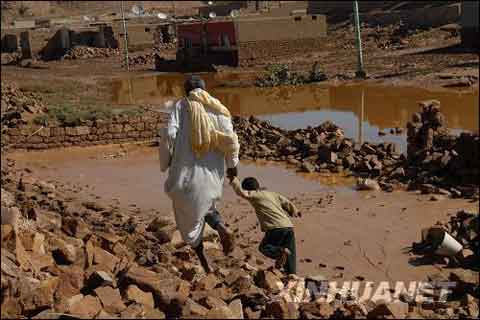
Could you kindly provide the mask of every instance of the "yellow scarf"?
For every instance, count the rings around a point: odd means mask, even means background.
[[[214,124],[205,109],[205,107],[213,111],[221,114],[227,117],[232,118],[229,110],[217,99],[212,97],[205,91],[201,89],[196,89],[191,91],[189,95],[186,99],[189,112],[191,116],[191,137],[192,149],[196,157],[199,158],[209,151],[220,151],[225,154],[230,155],[238,151],[239,147],[237,134],[233,133],[232,135],[226,134],[216,129]]]

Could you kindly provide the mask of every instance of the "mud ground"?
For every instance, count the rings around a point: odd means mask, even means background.
[[[403,30],[399,27],[392,26],[379,29],[366,27],[362,28],[362,35],[365,69],[368,76],[367,83],[430,88],[448,87],[478,90],[478,77],[479,55],[475,50],[462,48],[459,34],[450,28],[435,28],[428,30]],[[123,56],[101,58],[44,62],[36,61],[28,68],[2,65],[2,79],[18,82],[25,89],[43,93],[47,102],[56,103],[67,101],[76,104],[104,104],[110,102],[109,83],[112,79],[128,76],[140,76],[154,72],[154,65],[133,65],[128,73],[123,66]],[[308,71],[317,60],[329,79],[327,83],[339,84],[352,82],[357,68],[357,60],[352,25],[331,25],[324,45],[312,52],[294,56],[278,57],[274,62],[286,64],[294,71]],[[256,78],[272,60],[256,60],[251,66],[240,68],[218,67],[218,71],[224,75],[225,81],[224,86],[251,86]],[[167,59],[174,59],[176,50],[166,49],[160,54]],[[238,81],[229,80],[229,73],[243,73],[242,79]],[[150,54],[148,51],[131,53],[132,57]]]

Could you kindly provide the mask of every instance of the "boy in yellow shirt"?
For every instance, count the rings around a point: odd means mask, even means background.
[[[241,184],[237,177],[230,176],[230,183],[237,195],[249,201],[254,208],[262,230],[265,235],[259,247],[260,252],[266,256],[276,260],[275,266],[278,268],[284,267],[286,274],[296,274],[296,249],[294,232],[292,223],[289,216],[295,217],[298,216],[298,210],[287,198],[277,193],[268,191],[261,189],[257,180],[252,177],[245,178]]]

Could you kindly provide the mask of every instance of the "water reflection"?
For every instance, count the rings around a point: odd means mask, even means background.
[[[346,135],[361,141],[394,141],[405,145],[405,137],[388,135],[384,137],[378,137],[378,130],[387,130],[397,127],[404,127],[411,114],[418,111],[418,101],[436,99],[440,101],[450,128],[461,130],[478,131],[479,101],[478,92],[445,90],[435,91],[417,88],[366,86],[356,84],[336,86],[311,85],[298,87],[257,88],[253,87],[243,88],[232,88],[220,87],[221,83],[252,77],[252,74],[208,74],[202,75],[207,83],[208,89],[226,105],[234,114],[244,116],[254,115],[271,121],[275,124],[288,129],[317,125],[326,120],[331,120],[346,130]],[[165,101],[183,95],[184,74],[166,74],[159,76],[153,76],[115,81],[112,85],[113,101],[118,104],[132,104],[145,103],[162,105]]]

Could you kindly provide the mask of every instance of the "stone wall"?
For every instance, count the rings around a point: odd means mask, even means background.
[[[39,131],[40,126],[28,126],[17,128],[11,128],[4,134],[2,134],[2,144],[7,144],[10,148],[23,149],[41,149],[58,148],[74,146],[88,146],[153,140],[157,135],[158,129],[166,123],[167,115],[161,114],[132,117],[121,117],[111,120],[105,120],[87,121],[84,125],[75,127],[63,127],[53,126],[44,128]]]

